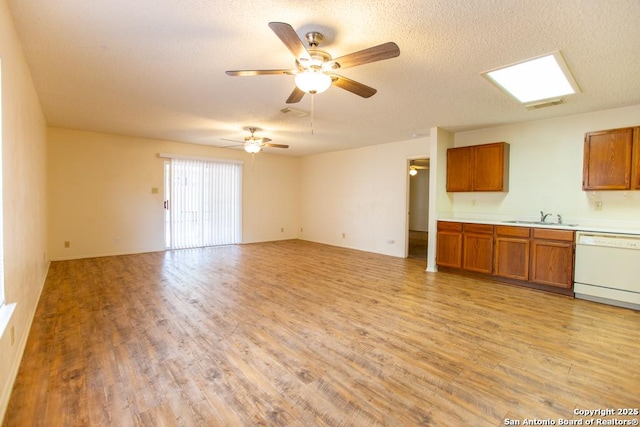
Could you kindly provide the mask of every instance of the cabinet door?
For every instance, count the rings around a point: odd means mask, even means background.
[[[640,191],[640,127],[636,127],[633,131],[633,152],[632,159],[633,157],[632,176],[632,188]]]
[[[534,239],[532,243],[531,272],[531,282],[569,289],[573,287],[573,261],[574,251],[572,242],[538,240]]]
[[[626,128],[594,132],[585,134],[583,168],[583,190],[626,190],[631,189],[632,155],[633,149],[633,128]]]
[[[436,256],[436,264],[440,266],[459,268],[462,268],[462,233],[454,231],[437,231]]]
[[[498,276],[521,280],[529,281],[530,244],[530,240],[525,238],[501,236],[497,236],[495,242],[495,266],[494,273]]]
[[[508,157],[508,144],[504,143],[494,143],[490,144],[479,145],[474,147],[474,163],[473,186],[473,191],[507,191],[508,175],[508,165],[506,164]]]
[[[463,236],[463,268],[466,270],[490,274],[492,273],[493,261],[493,234],[471,234],[465,232]]]
[[[451,148],[447,150],[447,182],[446,184],[448,192],[455,192],[472,191],[473,147],[461,147],[459,148]]]

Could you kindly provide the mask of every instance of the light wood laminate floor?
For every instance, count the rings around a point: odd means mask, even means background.
[[[52,263],[3,426],[379,426],[495,426],[525,420],[615,418],[575,415],[573,411],[640,407],[640,314],[635,311],[444,273],[425,273],[423,260],[402,259],[294,240],[286,241],[68,261]]]
[[[409,236],[408,257],[411,258],[416,258],[424,260],[426,266],[427,255],[428,239],[428,232],[413,230],[409,230],[408,238]]]

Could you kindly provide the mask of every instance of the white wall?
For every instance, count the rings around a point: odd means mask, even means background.
[[[640,125],[640,105],[554,119],[515,124],[455,134],[455,147],[502,141],[510,143],[510,176],[509,193],[453,193],[453,216],[460,218],[519,219],[538,219],[541,210],[555,214],[561,214],[565,222],[586,225],[603,225],[617,228],[640,229],[640,191],[611,191],[583,192],[582,187],[582,174],[584,133],[592,131]],[[603,210],[595,211],[595,200],[603,201]]]
[[[446,169],[447,149],[453,147],[454,143],[454,135],[451,133],[440,128],[435,127],[430,129],[430,186],[429,209],[429,229],[427,255],[427,272],[437,272],[436,256],[437,219],[443,217],[449,217],[453,215],[453,198],[451,194],[446,192]]]
[[[301,185],[300,206],[300,239],[402,257],[405,256],[408,225],[408,158],[429,157],[429,138],[411,140],[311,156],[301,159],[300,181]]]
[[[48,130],[49,148],[48,164],[49,196],[49,242],[51,258],[56,260],[164,250],[163,176],[165,159],[158,157],[160,152],[194,156],[243,160],[243,243],[296,238],[298,225],[298,158],[260,153],[253,158],[243,151],[165,141],[55,128]],[[63,247],[65,240],[70,242],[70,248]],[[158,194],[152,194],[153,187],[159,188]]]
[[[24,56],[5,1],[0,0],[0,56],[2,63],[2,127],[3,173],[5,292],[7,302],[17,304],[6,330],[0,340],[0,420],[4,416],[12,388],[48,267],[46,239],[47,210],[46,199],[46,125]],[[11,342],[11,327],[15,332],[15,343]]]

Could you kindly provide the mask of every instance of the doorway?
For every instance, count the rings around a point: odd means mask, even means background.
[[[426,261],[427,257],[428,237],[429,209],[429,158],[413,159],[409,161],[409,202],[407,252],[407,258],[422,259]]]
[[[165,200],[164,204],[165,218],[165,246],[170,249],[179,249],[241,243],[242,193],[242,164],[231,161],[213,161],[184,158],[172,158],[170,162],[165,163]]]

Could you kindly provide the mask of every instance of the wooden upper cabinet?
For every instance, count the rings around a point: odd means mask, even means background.
[[[447,192],[492,191],[508,191],[509,144],[502,142],[487,144],[447,149]]]
[[[632,169],[632,188],[636,190],[640,190],[640,127],[635,127],[633,134],[633,151],[632,158],[633,162]]]
[[[472,166],[473,168],[473,152],[472,147],[461,147],[459,148],[452,148],[447,150],[447,191],[452,192],[472,191],[473,185]]]
[[[640,189],[640,164],[638,142],[638,128],[624,128],[585,133],[583,169],[583,190],[629,190],[633,188]]]
[[[503,142],[497,143],[475,146],[474,153],[473,191],[508,191],[508,167],[509,145]]]

